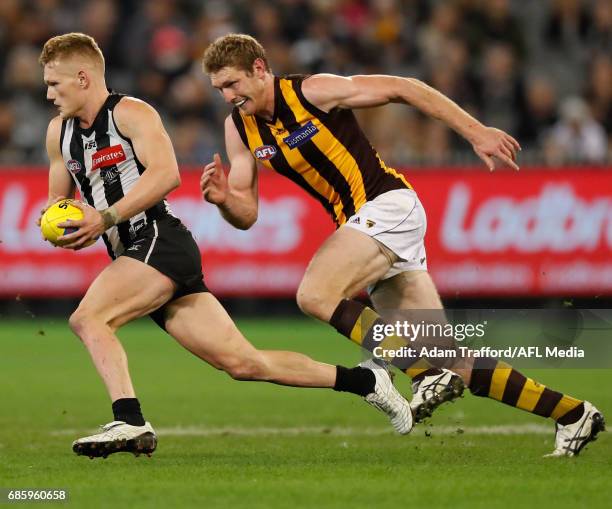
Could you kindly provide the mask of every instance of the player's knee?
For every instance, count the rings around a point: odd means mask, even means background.
[[[311,292],[300,287],[297,292],[296,299],[299,308],[306,314],[323,321],[328,321],[333,311],[333,299],[327,298],[319,293]]]
[[[87,315],[79,308],[72,313],[68,320],[69,326],[74,333],[80,338],[84,337],[87,326]]]
[[[316,315],[317,307],[318,303],[316,297],[312,296],[307,292],[300,287],[298,290],[296,297],[296,301],[298,306],[302,312],[308,315],[314,316]]]
[[[97,326],[102,324],[101,320],[93,314],[79,307],[73,312],[69,318],[69,325],[71,329],[81,340],[85,341],[88,335],[88,332],[93,330]]]

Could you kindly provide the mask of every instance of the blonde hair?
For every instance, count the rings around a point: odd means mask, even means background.
[[[105,62],[103,54],[95,40],[91,36],[81,33],[74,32],[53,37],[46,42],[39,57],[39,63],[43,66],[50,62],[68,57],[78,56],[88,58],[100,66],[104,71]]]
[[[245,34],[228,34],[218,38],[206,49],[203,58],[203,68],[205,73],[209,74],[214,73],[225,67],[234,67],[240,70],[251,72],[256,59],[262,59],[268,72],[270,69],[264,48],[255,38]]]

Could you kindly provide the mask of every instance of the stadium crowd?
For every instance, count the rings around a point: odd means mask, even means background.
[[[96,39],[106,55],[108,83],[113,89],[140,97],[158,108],[168,126],[180,163],[201,165],[223,146],[223,121],[229,110],[202,73],[200,59],[205,48],[214,38],[229,32],[248,32],[264,43],[275,74],[329,72],[341,74],[382,73],[420,78],[443,92],[486,123],[505,130],[517,138],[523,146],[522,163],[559,165],[577,163],[608,165],[612,159],[612,3],[608,0],[545,0],[534,2],[511,0],[211,0],[1,0],[0,15],[0,165],[45,163],[44,140],[48,119],[56,112],[46,101],[41,69],[37,61],[42,44],[52,35],[72,31],[86,32]],[[365,130],[387,163],[398,165],[466,164],[476,161],[468,144],[441,124],[401,105],[358,112]]]

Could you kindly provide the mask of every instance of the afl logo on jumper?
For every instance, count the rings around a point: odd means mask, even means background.
[[[277,148],[271,145],[264,145],[255,149],[254,152],[255,157],[260,160],[268,160],[272,158],[277,154]]]
[[[97,152],[92,155],[92,162],[91,171],[94,171],[102,167],[115,165],[126,160],[126,156],[122,146],[120,145],[110,146]]]
[[[71,173],[76,174],[80,171],[82,167],[79,161],[72,159],[66,163],[67,170],[68,169]]]

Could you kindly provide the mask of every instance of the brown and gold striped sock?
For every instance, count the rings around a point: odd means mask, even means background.
[[[567,395],[554,391],[523,375],[504,362],[491,358],[476,358],[469,386],[470,391],[477,396],[488,397],[517,408],[545,417],[550,417],[563,426],[575,422],[582,416],[584,409],[583,401],[579,400]]]
[[[386,323],[376,311],[356,300],[343,299],[339,304],[332,315],[329,323],[340,333],[368,351],[373,352],[374,348],[379,346],[386,350],[397,350],[407,345],[406,339],[395,335],[387,335],[380,341],[374,340],[373,329],[375,325],[386,325]],[[401,370],[416,382],[426,376],[443,373],[442,371],[434,366],[426,358],[416,358],[397,357],[390,359],[385,359]]]

